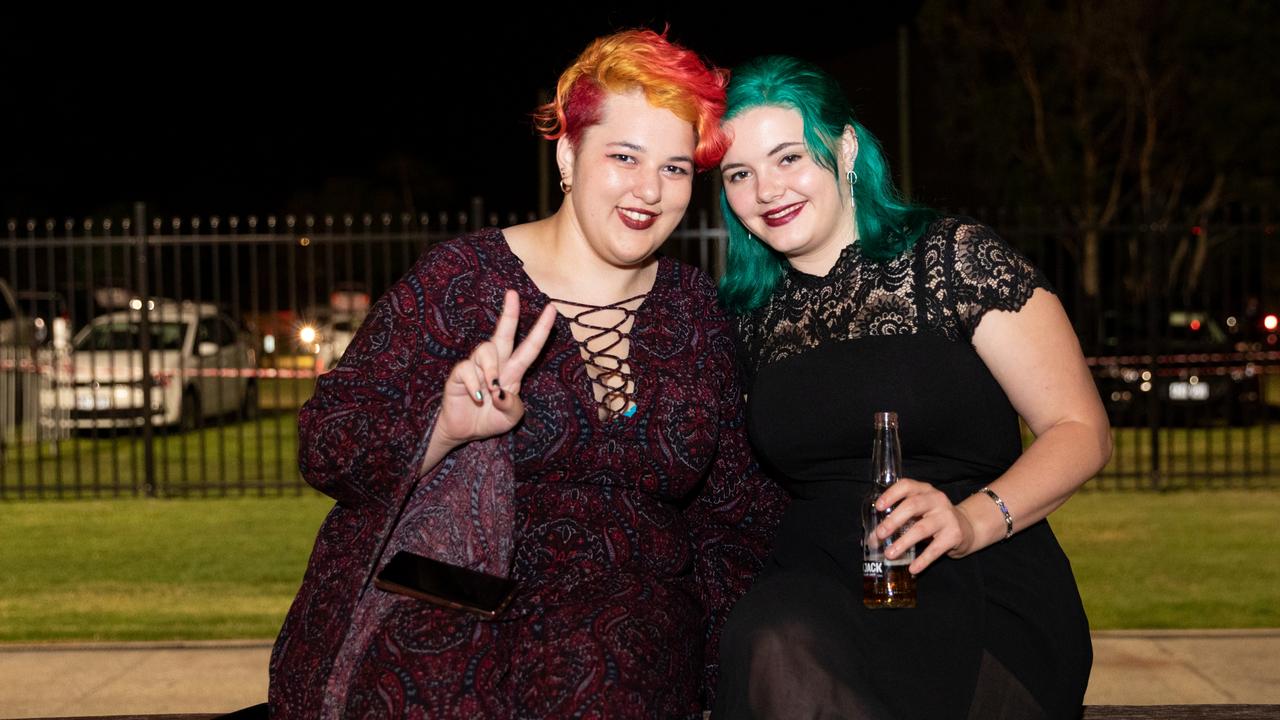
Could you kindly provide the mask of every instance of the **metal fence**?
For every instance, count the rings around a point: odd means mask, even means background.
[[[1145,222],[1138,211],[1096,231],[1091,239],[1064,215],[1036,209],[978,213],[1044,270],[1072,318],[1113,426],[1114,457],[1091,487],[1155,489],[1280,487],[1280,351],[1274,317],[1280,310],[1280,288],[1272,279],[1280,275],[1280,253],[1273,248],[1276,234],[1275,213],[1269,209],[1229,207],[1213,215],[1190,216],[1186,222]]]
[[[0,499],[144,496],[276,495],[303,491],[296,464],[296,411],[312,393],[315,378],[335,363],[368,306],[405,272],[427,246],[483,225],[511,225],[529,217],[486,213],[479,200],[466,212],[422,214],[306,215],[150,218],[141,205],[130,218],[7,221],[7,237],[0,239]],[[706,214],[688,219],[663,248],[667,253],[709,269],[722,265]]]
[[[513,224],[526,217],[490,214],[477,201],[467,212],[408,215],[298,215],[152,219],[140,205],[131,218],[9,222],[0,246],[0,499],[145,496],[271,495],[299,493],[304,487],[296,468],[296,410],[311,394],[315,379],[336,361],[367,306],[400,276],[426,246],[483,225]],[[1115,427],[1116,455],[1092,487],[1153,489],[1280,486],[1280,423],[1276,423],[1280,350],[1264,319],[1279,309],[1271,214],[1236,209],[1193,225],[1114,224],[1090,238],[1061,215],[1034,210],[974,212],[1042,267],[1074,320]],[[663,251],[719,274],[723,267],[723,231],[704,213],[686,220]]]

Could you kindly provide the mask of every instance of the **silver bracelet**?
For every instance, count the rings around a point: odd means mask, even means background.
[[[999,495],[988,487],[983,486],[979,492],[983,493],[989,497],[997,506],[1002,514],[1006,527],[1006,531],[1004,539],[1009,539],[1014,533],[1014,524],[1012,516],[1005,503]]]

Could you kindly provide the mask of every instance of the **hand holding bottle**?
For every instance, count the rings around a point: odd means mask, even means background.
[[[892,561],[922,541],[929,540],[928,545],[918,553],[909,566],[909,571],[916,576],[944,554],[954,557],[961,557],[971,552],[974,543],[975,533],[973,525],[963,510],[951,502],[947,496],[931,484],[901,477],[875,500],[878,510],[893,510],[874,531],[875,537],[881,540],[891,537],[900,530],[904,531],[884,553]]]

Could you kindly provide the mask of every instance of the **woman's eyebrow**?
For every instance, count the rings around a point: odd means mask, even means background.
[[[616,141],[605,144],[608,147],[619,147],[640,153],[647,153],[647,149],[643,146],[632,142],[624,141]],[[693,162],[692,157],[685,155],[676,155],[668,158],[667,162],[684,162],[692,164]]]
[[[789,147],[797,145],[802,145],[803,143],[795,141],[787,141],[775,146],[766,156],[772,156]]]

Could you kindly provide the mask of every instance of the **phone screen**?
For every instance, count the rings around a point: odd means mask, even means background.
[[[375,578],[375,586],[385,590],[406,594],[448,607],[474,612],[492,618],[509,602],[516,586],[515,581],[443,562],[400,550]]]

